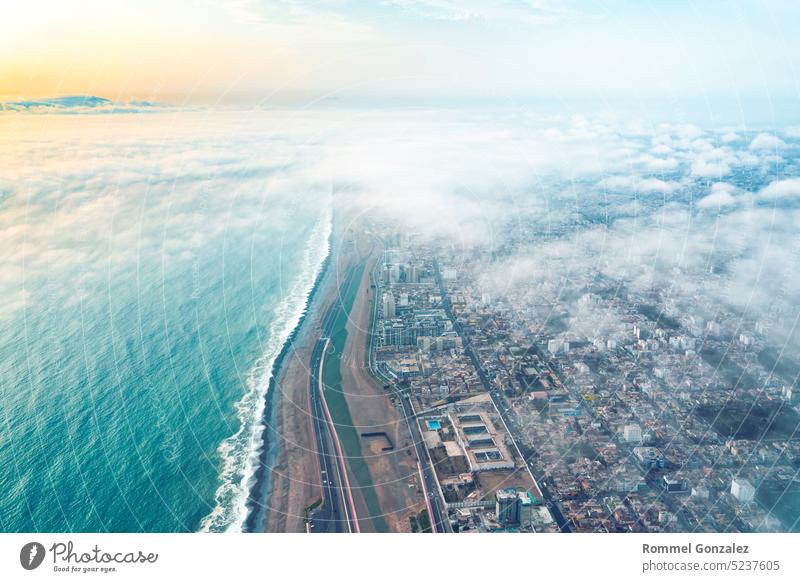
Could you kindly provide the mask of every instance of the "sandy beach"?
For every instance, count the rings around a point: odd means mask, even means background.
[[[367,342],[371,317],[373,291],[370,287],[370,273],[382,250],[378,241],[364,234],[362,225],[342,222],[335,228],[330,259],[309,306],[309,311],[276,373],[275,389],[270,398],[271,411],[267,438],[275,441],[269,445],[275,452],[271,467],[269,488],[254,531],[281,532],[303,532],[309,507],[320,501],[322,497],[309,405],[308,367],[313,344],[320,335],[321,316],[331,302],[341,300],[339,286],[347,269],[361,261],[365,265],[347,324],[347,338],[341,360],[342,387],[354,428],[361,434],[368,432],[386,432],[394,445],[394,451],[382,451],[378,440],[362,438],[359,451],[352,448],[345,454],[367,464],[380,509],[379,516],[369,509],[363,489],[359,487],[349,461],[348,468],[362,531],[410,531],[409,517],[422,509],[415,459],[410,453],[410,437],[387,393],[370,375],[366,368]]]
[[[298,331],[292,347],[282,362],[276,376],[275,392],[271,395],[272,412],[272,428],[268,432],[268,438],[274,438],[277,451],[274,463],[271,468],[271,485],[263,510],[264,517],[259,531],[276,532],[304,532],[308,507],[321,500],[322,495],[310,411],[308,369],[313,343],[319,335],[321,317],[327,305],[336,299],[335,279],[329,266],[319,283],[319,287],[310,303],[307,317]]]

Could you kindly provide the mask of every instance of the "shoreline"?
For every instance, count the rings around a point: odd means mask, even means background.
[[[218,451],[223,461],[223,469],[219,476],[221,482],[215,494],[216,507],[200,522],[200,532],[247,531],[252,520],[253,508],[258,506],[258,496],[269,492],[269,474],[262,469],[274,455],[267,435],[271,428],[272,408],[272,391],[283,360],[292,346],[304,321],[310,312],[310,307],[330,258],[333,221],[330,213],[326,221],[317,220],[308,238],[302,264],[302,274],[275,308],[275,318],[270,325],[266,348],[248,373],[248,386],[253,386],[235,405],[241,424],[239,429],[219,444]],[[238,461],[242,454],[247,455],[241,466]]]
[[[318,274],[308,294],[303,312],[297,324],[287,338],[273,363],[269,382],[266,389],[264,410],[259,423],[261,427],[260,448],[256,460],[257,464],[247,488],[248,493],[246,502],[247,514],[243,522],[241,531],[247,533],[267,531],[270,521],[270,500],[273,494],[274,471],[285,452],[282,445],[281,428],[283,424],[281,417],[283,403],[278,396],[280,384],[286,374],[290,356],[294,354],[304,335],[316,316],[313,310],[315,304],[325,293],[326,281],[333,255],[334,233],[332,228],[328,240],[328,254],[320,265]]]
[[[305,312],[275,360],[264,407],[260,448],[247,499],[248,512],[242,527],[242,532],[305,532],[307,514],[324,499],[313,427],[308,374],[314,344],[322,330],[322,319],[331,303],[347,302],[346,321],[332,336],[339,337],[341,355],[333,358],[336,370],[326,366],[326,395],[336,401],[331,404],[338,435],[344,439],[346,464],[363,531],[410,531],[409,516],[418,513],[421,500],[416,493],[418,487],[416,466],[407,459],[406,450],[410,437],[383,387],[360,368],[367,358],[367,340],[372,322],[371,270],[380,255],[380,249],[362,232],[347,234],[340,217],[332,226],[329,241],[329,253],[322,264],[307,301]],[[377,428],[390,434],[398,449],[388,453],[374,449],[374,445],[364,441],[361,433]],[[342,288],[343,279],[350,270],[361,267],[352,287]]]

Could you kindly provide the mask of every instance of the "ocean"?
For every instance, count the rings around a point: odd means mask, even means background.
[[[192,111],[121,115],[0,115],[0,301],[0,531],[164,532],[240,530],[246,516],[247,487],[258,450],[264,401],[274,359],[301,317],[309,293],[328,251],[331,219],[330,185],[307,170],[317,154],[312,139],[285,131],[286,120],[269,112],[209,114]]]

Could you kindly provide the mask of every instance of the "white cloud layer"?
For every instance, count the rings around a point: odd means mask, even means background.
[[[684,284],[670,269],[707,269],[709,262],[724,260],[731,275],[728,300],[749,297],[742,309],[769,309],[772,269],[793,255],[783,256],[797,239],[795,200],[800,196],[800,180],[785,174],[798,171],[790,137],[778,159],[770,148],[748,147],[760,137],[741,131],[721,147],[715,134],[692,125],[643,125],[608,117],[556,116],[523,110],[473,110],[234,112],[210,116],[204,111],[111,117],[5,116],[2,139],[2,166],[9,169],[0,182],[0,282],[7,291],[0,299],[0,315],[18,314],[34,300],[29,292],[31,281],[52,271],[75,270],[77,279],[111,277],[143,252],[178,258],[222,243],[231,231],[257,233],[264,221],[290,223],[297,204],[310,211],[332,190],[340,209],[349,204],[359,212],[368,211],[432,238],[445,238],[462,246],[522,244],[540,231],[565,234],[520,256],[514,266],[486,267],[488,280],[494,272],[503,284],[536,285],[601,265],[608,274],[643,288],[660,282],[676,289]],[[688,285],[681,293],[699,292]]]
[[[781,139],[775,135],[766,133],[759,133],[751,142],[749,146],[751,150],[777,150],[786,147],[786,143]]]

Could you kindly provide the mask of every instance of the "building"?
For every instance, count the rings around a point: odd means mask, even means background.
[[[457,279],[457,270],[451,267],[443,268],[442,274],[442,278],[447,281],[453,281]]]
[[[384,319],[390,319],[396,317],[396,313],[395,302],[393,294],[388,292],[383,294],[382,303],[382,310]]]
[[[383,346],[392,346],[415,345],[417,340],[414,330],[406,327],[401,321],[395,319],[385,321],[381,333],[381,341]]]
[[[435,339],[435,342],[430,346],[430,350],[435,348],[438,351],[448,350],[462,347],[462,339],[456,332],[446,332]]]
[[[628,443],[641,444],[643,440],[642,431],[638,425],[634,424],[625,425],[623,430],[623,434],[624,440]]]
[[[505,526],[516,525],[520,524],[521,504],[521,500],[516,490],[512,489],[505,489],[496,492],[495,515],[498,523]]]
[[[754,499],[755,493],[755,489],[751,483],[747,479],[739,478],[732,479],[731,488],[731,495],[741,503],[749,503]]]
[[[657,448],[651,447],[635,447],[633,450],[634,455],[638,460],[642,467],[647,469],[658,468],[663,468],[665,465],[665,460],[662,453]]]
[[[396,284],[400,282],[400,264],[386,264],[384,267],[382,277],[384,284],[388,284],[392,285]]]
[[[533,519],[533,514],[536,503],[535,499],[532,493],[528,492],[520,492],[518,494],[520,501],[520,525],[531,527]]]
[[[674,478],[667,476],[663,476],[662,481],[662,485],[665,491],[669,493],[686,493],[689,491],[687,483],[683,480]]]
[[[412,357],[403,357],[398,359],[394,359],[385,363],[385,369],[393,378],[413,378],[423,375],[423,370],[416,358]]]
[[[406,273],[406,282],[408,283],[415,284],[419,282],[419,269],[416,265],[412,264],[407,267]]]
[[[514,459],[504,441],[506,434],[504,429],[499,429],[491,420],[485,411],[473,410],[465,414],[457,413],[448,415],[449,421],[453,427],[456,439],[467,459],[471,471],[475,472],[514,469]]]
[[[569,352],[570,346],[570,342],[556,339],[552,339],[554,340],[549,340],[547,345],[548,351],[552,354],[565,354]]]

